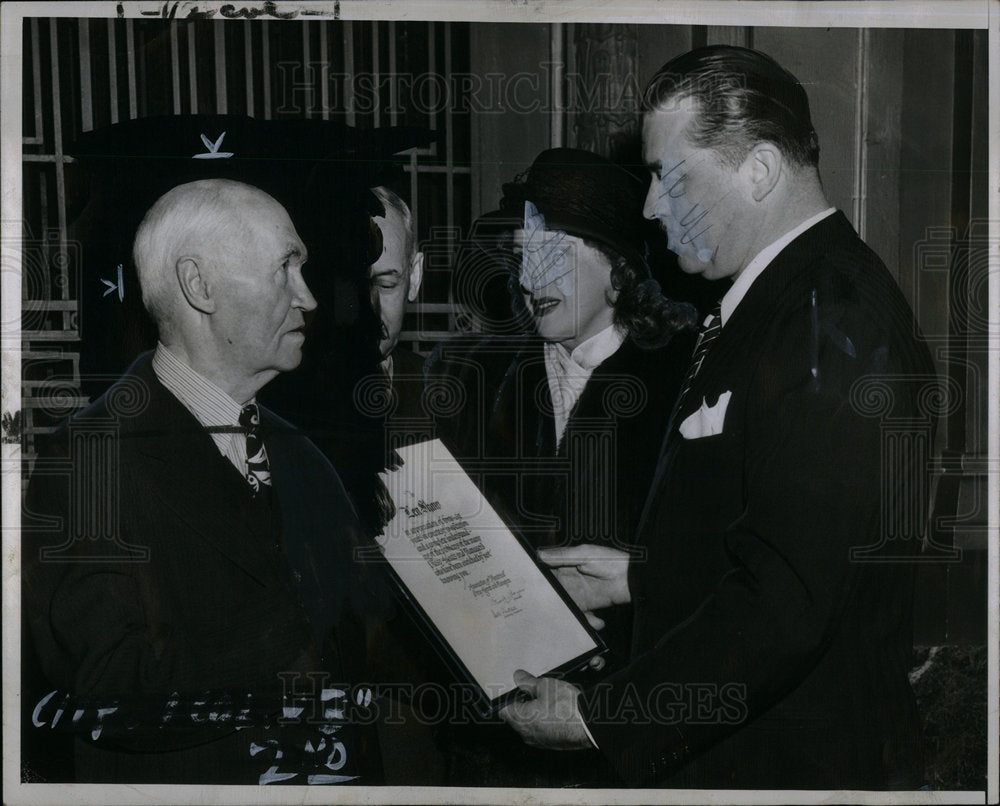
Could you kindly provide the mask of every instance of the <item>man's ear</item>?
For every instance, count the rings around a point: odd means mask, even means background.
[[[414,302],[418,294],[422,280],[423,273],[424,253],[419,250],[414,256],[411,262],[407,298],[409,302]]]
[[[216,303],[209,283],[203,273],[203,268],[200,258],[189,256],[178,258],[175,267],[178,282],[182,292],[189,305],[203,313],[213,313],[216,308]]]
[[[750,184],[752,198],[758,202],[764,199],[776,186],[784,167],[784,157],[779,148],[770,142],[765,141],[755,145],[744,162],[743,167],[747,173]]]

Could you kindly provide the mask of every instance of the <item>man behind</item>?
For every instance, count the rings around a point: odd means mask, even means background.
[[[373,218],[382,233],[383,252],[371,268],[372,302],[381,319],[383,331],[379,347],[382,358],[382,367],[393,389],[397,404],[394,414],[398,417],[420,418],[425,416],[421,403],[423,359],[414,352],[398,347],[398,341],[403,326],[406,304],[416,300],[422,282],[424,255],[417,247],[411,211],[404,201],[389,188],[378,186],[371,191],[382,204],[385,215]]]
[[[170,783],[368,782],[379,761],[369,733],[343,719],[345,685],[363,679],[356,664],[364,652],[351,551],[359,532],[356,518],[334,469],[308,440],[254,401],[257,393],[271,378],[300,364],[306,314],[317,306],[301,275],[307,252],[284,208],[263,191],[239,182],[211,178],[174,187],[151,206],[136,234],[134,253],[144,304],[157,324],[160,339],[155,352],[142,355],[103,397],[71,421],[47,458],[69,457],[70,479],[36,471],[29,489],[27,511],[55,517],[56,526],[30,535],[24,548],[24,609],[31,638],[47,685],[87,711],[75,728],[76,780]],[[340,710],[339,718],[302,725],[274,724],[289,696],[327,688],[326,707]],[[94,708],[113,707],[101,730],[92,733]],[[105,458],[94,445],[111,432],[113,451]],[[292,708],[282,713],[309,721],[316,711]],[[86,531],[91,518],[111,525],[93,536]],[[43,708],[35,723],[47,723]],[[88,498],[73,499],[80,487]]]
[[[685,272],[734,281],[706,322],[669,428],[638,535],[644,559],[590,546],[550,551],[546,558],[584,610],[630,600],[634,608],[633,648],[629,667],[583,695],[565,682],[518,674],[518,680],[536,699],[508,707],[507,719],[529,743],[568,748],[598,745],[629,784],[711,787],[855,789],[915,788],[922,783],[919,722],[907,675],[910,653],[913,556],[920,543],[906,519],[919,523],[923,468],[882,450],[880,426],[864,390],[882,389],[893,417],[923,419],[917,393],[933,381],[933,370],[906,303],[885,267],[825,198],[817,169],[818,145],[802,86],[768,56],[744,49],[714,45],[680,56],[663,67],[647,87],[643,128],[644,157],[653,173],[644,214],[661,222]],[[909,491],[894,519],[885,520],[896,488]]]

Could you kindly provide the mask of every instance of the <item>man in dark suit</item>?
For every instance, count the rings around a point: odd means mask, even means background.
[[[552,550],[546,557],[584,610],[630,600],[634,610],[632,658],[624,670],[583,693],[566,682],[520,675],[519,682],[535,699],[508,707],[505,716],[529,743],[568,748],[598,746],[628,784],[710,787],[858,789],[916,788],[922,782],[919,721],[907,676],[911,645],[912,556],[921,548],[909,523],[921,522],[926,463],[919,460],[930,429],[919,398],[934,386],[933,370],[906,303],[889,273],[824,196],[817,169],[818,145],[802,85],[766,55],[743,49],[715,45],[680,56],[663,67],[647,88],[643,132],[644,157],[653,173],[644,214],[660,221],[684,271],[734,281],[704,327],[671,421],[637,537],[641,552],[631,557],[600,546]],[[880,414],[908,424],[907,451],[883,442]]]
[[[423,357],[399,345],[407,303],[417,300],[423,275],[424,253],[418,249],[412,213],[405,201],[390,188],[379,185],[370,189],[382,210],[373,211],[371,222],[378,228],[382,250],[369,268],[371,303],[382,324],[379,345],[381,374],[362,379],[361,386],[369,391],[388,387],[389,394],[361,394],[361,400],[374,400],[373,414],[384,417],[382,431],[376,434],[377,452],[384,460],[397,445],[415,438],[426,438],[431,423],[424,402]],[[446,762],[440,750],[439,726],[417,717],[412,707],[411,692],[421,687],[449,681],[430,641],[411,618],[403,602],[394,596],[395,612],[372,629],[369,644],[369,656],[376,684],[394,693],[395,730],[380,737],[387,784],[443,785]]]
[[[49,524],[25,533],[23,584],[26,650],[36,656],[46,685],[26,729],[42,742],[66,729],[73,736],[75,769],[65,777],[80,781],[176,783],[321,783],[378,781],[378,748],[370,729],[352,718],[350,705],[371,695],[349,688],[363,682],[365,600],[352,557],[360,527],[335,470],[311,442],[255,401],[261,386],[300,364],[306,314],[317,306],[301,275],[307,252],[283,206],[256,187],[232,180],[206,179],[177,186],[159,198],[138,227],[134,255],[144,304],[158,325],[157,350],[141,355],[107,393],[71,421],[35,470],[25,508]]]

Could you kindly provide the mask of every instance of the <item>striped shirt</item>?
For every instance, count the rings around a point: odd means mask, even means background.
[[[217,386],[187,365],[167,349],[162,343],[158,343],[152,361],[152,366],[155,374],[164,387],[176,397],[208,431],[220,452],[244,477],[247,472],[246,435],[239,424],[239,417],[243,407]]]

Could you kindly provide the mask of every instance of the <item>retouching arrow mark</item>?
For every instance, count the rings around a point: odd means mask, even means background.
[[[123,271],[123,265],[119,264],[117,267],[117,284],[116,284],[109,280],[102,278],[100,280],[107,286],[107,290],[103,294],[104,297],[117,290],[120,303],[123,302],[124,296]]]
[[[225,130],[214,143],[204,134],[200,135],[203,143],[208,151],[204,153],[192,155],[194,159],[207,159],[226,158],[234,156],[232,152],[220,152],[219,149],[226,134]]]

